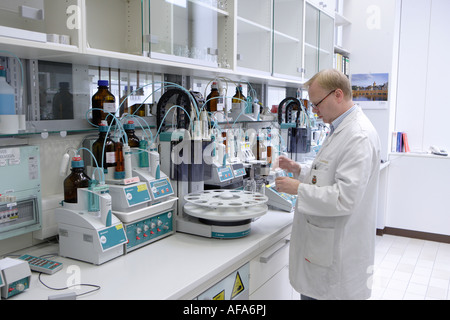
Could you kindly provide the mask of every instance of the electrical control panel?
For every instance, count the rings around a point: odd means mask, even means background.
[[[124,224],[128,241],[126,245],[126,252],[130,252],[135,249],[151,243],[174,233],[174,226],[173,211],[169,211],[164,213],[149,217],[130,223]]]
[[[157,200],[161,198],[164,198],[170,195],[174,195],[174,192],[171,185],[169,181],[169,179],[165,178],[166,179],[162,179],[149,182],[150,186],[150,190],[153,196],[153,199]]]
[[[232,170],[230,166],[224,166],[226,167],[217,168],[217,174],[220,182],[222,182],[233,179],[234,177]]]
[[[30,232],[37,230],[41,228],[41,187],[40,164],[39,148],[36,146],[21,146],[19,147],[6,147],[0,148],[0,240]]]

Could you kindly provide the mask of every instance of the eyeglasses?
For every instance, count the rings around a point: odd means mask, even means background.
[[[331,91],[328,95],[327,95],[319,102],[316,104],[312,104],[312,107],[315,109],[317,109],[320,104],[332,94],[336,92],[336,90]]]

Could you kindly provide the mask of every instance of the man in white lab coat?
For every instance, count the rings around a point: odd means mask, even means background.
[[[373,270],[375,244],[377,195],[380,159],[380,144],[378,135],[370,121],[359,107],[352,102],[351,86],[347,77],[337,70],[326,70],[317,74],[307,83],[309,98],[318,117],[330,125],[331,131],[310,167],[301,165],[285,157],[279,157],[279,167],[293,173],[297,179],[283,177],[276,180],[277,189],[281,192],[298,195],[292,230],[289,267],[291,284],[303,297],[317,299],[368,299],[371,295],[371,278]]]

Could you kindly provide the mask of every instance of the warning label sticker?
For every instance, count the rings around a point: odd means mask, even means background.
[[[233,299],[240,293],[245,289],[241,278],[239,274],[239,272],[237,272],[235,280],[231,297],[231,299]]]
[[[225,300],[225,290],[222,290],[220,293],[213,297],[213,300]]]

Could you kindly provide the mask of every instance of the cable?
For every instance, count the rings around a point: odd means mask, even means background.
[[[93,284],[77,284],[61,288],[57,288],[51,287],[44,283],[41,278],[42,272],[40,272],[38,278],[39,282],[47,288],[53,290],[58,291],[65,290],[69,289],[73,287],[80,286],[92,287],[96,288],[80,294],[76,294],[76,297],[78,297],[97,291],[101,289],[101,286]]]

